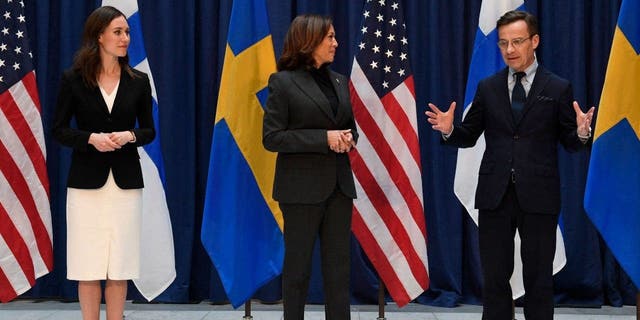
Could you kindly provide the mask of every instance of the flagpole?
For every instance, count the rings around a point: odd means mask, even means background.
[[[251,299],[250,299],[245,302],[245,314],[243,318],[241,319],[245,320],[249,320],[254,318],[252,316],[251,313]]]
[[[636,320],[640,320],[640,292],[639,292],[637,293],[636,294]]]
[[[382,280],[380,278],[379,280],[378,303],[379,309],[379,314],[377,320],[386,320],[385,313],[385,286]]]

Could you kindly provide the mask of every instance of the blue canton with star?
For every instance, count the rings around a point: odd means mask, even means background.
[[[361,39],[357,45],[356,59],[379,97],[383,97],[410,76],[411,72],[408,57],[408,40],[406,34],[406,28],[403,18],[402,9],[398,0],[367,0],[363,11],[363,24],[360,29]]]
[[[24,14],[24,2],[15,0],[3,0],[0,4],[0,92],[4,92],[14,84],[22,79],[25,75],[33,70],[32,59],[32,54],[28,45],[27,28],[27,20]]]

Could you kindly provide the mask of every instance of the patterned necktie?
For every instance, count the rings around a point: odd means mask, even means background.
[[[516,80],[512,93],[512,99],[511,103],[513,116],[515,121],[518,122],[521,118],[525,103],[526,99],[526,94],[523,86],[521,80],[526,74],[523,72],[515,72]]]

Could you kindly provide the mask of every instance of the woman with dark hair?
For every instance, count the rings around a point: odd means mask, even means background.
[[[325,294],[325,311],[327,319],[336,320],[350,319],[349,301],[350,245],[350,234],[352,206],[356,193],[349,160],[347,153],[354,147],[358,137],[349,97],[348,81],[344,76],[330,70],[328,66],[333,61],[337,44],[331,18],[315,15],[301,15],[294,19],[285,37],[283,53],[277,64],[278,71],[269,78],[269,91],[263,123],[263,144],[267,150],[278,152],[276,166],[273,196],[283,211],[285,252],[283,272],[284,320],[298,320],[304,318],[304,309],[311,269],[312,253],[316,237],[320,237],[323,281]]]
[[[138,278],[140,270],[140,241],[143,179],[137,147],[151,142],[155,136],[152,114],[151,89],[147,75],[131,68],[128,63],[127,49],[130,41],[128,24],[125,15],[113,7],[105,6],[97,9],[87,18],[84,28],[81,48],[77,51],[72,68],[63,74],[54,117],[53,135],[63,145],[73,149],[67,184],[67,279],[79,281],[78,292],[83,320],[98,320],[102,293],[100,280],[106,280],[105,290],[106,312],[108,320],[122,319],[127,289],[127,280]],[[75,126],[71,125],[71,119],[75,118]]]

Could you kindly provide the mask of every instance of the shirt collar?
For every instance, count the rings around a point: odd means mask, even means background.
[[[532,64],[527,68],[524,71],[526,75],[525,78],[527,82],[532,83],[533,79],[534,79],[538,66],[537,57],[534,56],[534,60]],[[510,82],[515,81],[514,75],[516,71],[513,69],[509,67],[509,78],[508,78]]]

